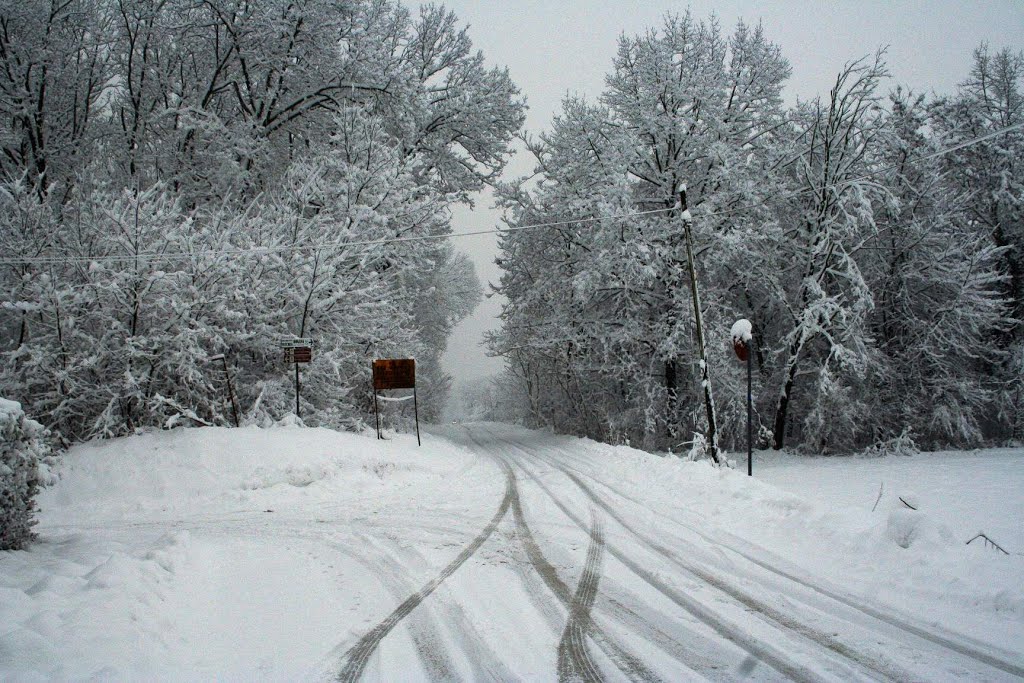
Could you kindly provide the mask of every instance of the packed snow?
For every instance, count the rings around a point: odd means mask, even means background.
[[[28,550],[0,553],[0,680],[122,679],[315,680],[350,673],[369,679],[510,678],[554,679],[574,662],[558,633],[579,627],[590,664],[614,679],[626,651],[661,678],[780,678],[780,672],[836,680],[899,672],[918,678],[1010,678],[1024,666],[1024,451],[1017,449],[876,458],[811,458],[755,453],[755,475],[621,447],[492,424],[434,428],[417,448],[414,436],[351,434],[306,428],[179,429],[75,446],[58,467],[59,480],[40,494],[40,540]],[[933,645],[944,639],[998,658],[1004,668],[992,668]],[[893,625],[872,626],[875,612],[933,635],[923,646]],[[700,566],[692,571],[709,583],[694,585],[669,561],[672,548]],[[576,621],[580,585],[593,585],[591,621]],[[707,638],[707,657],[688,659],[674,642]],[[982,529],[1011,553],[964,542]],[[774,636],[765,623],[791,620],[805,624]],[[828,621],[847,608],[855,616],[835,627]],[[845,602],[832,609],[818,604],[838,593]],[[590,485],[593,500],[585,501],[576,481]],[[535,546],[522,541],[531,528]]]

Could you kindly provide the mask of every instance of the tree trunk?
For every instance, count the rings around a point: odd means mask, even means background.
[[[678,413],[678,367],[676,359],[665,361],[665,378],[664,385],[666,389],[667,397],[667,408],[666,433],[669,439],[675,438],[679,434],[676,424]]]
[[[773,449],[779,450],[784,447],[785,432],[788,409],[797,371],[798,359],[801,347],[799,340],[794,340],[790,347],[786,367],[786,377],[782,392],[780,393],[775,414],[773,430]]]

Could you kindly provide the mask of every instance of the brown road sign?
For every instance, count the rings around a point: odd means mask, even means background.
[[[311,348],[307,347],[296,347],[294,348],[288,348],[284,349],[284,358],[286,363],[311,363]]]
[[[372,364],[374,388],[376,390],[415,388],[415,359],[381,359],[374,360]]]

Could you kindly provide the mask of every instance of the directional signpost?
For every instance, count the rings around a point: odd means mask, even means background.
[[[296,417],[301,418],[300,409],[300,378],[299,363],[310,363],[312,360],[312,338],[303,338],[295,337],[280,340],[280,348],[283,350],[285,363],[293,363],[295,366],[295,375]]]
[[[418,421],[418,407],[416,395],[415,376],[415,359],[379,359],[373,361],[372,368],[374,395],[374,405],[378,439],[382,439],[378,403],[378,392],[384,390],[413,388],[414,411],[416,423],[417,443],[421,445]]]

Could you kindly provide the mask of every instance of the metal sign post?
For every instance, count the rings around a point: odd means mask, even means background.
[[[384,390],[413,388],[414,412],[416,425],[417,443],[421,445],[418,417],[418,405],[415,381],[415,359],[379,359],[372,362],[372,369],[374,396],[374,405],[378,439],[382,439],[378,403],[378,392]]]
[[[296,417],[301,419],[300,404],[300,374],[299,363],[310,363],[312,359],[312,347],[313,343],[311,338],[297,338],[281,339],[280,346],[283,350],[285,363],[293,363],[295,366],[295,385]]]
[[[739,360],[746,362],[747,368],[747,426],[748,458],[748,476],[752,476],[752,360],[751,345],[753,340],[751,323],[745,319],[741,319],[735,322],[732,329],[732,340],[733,348]]]

